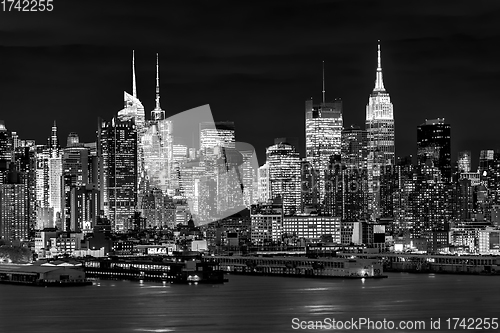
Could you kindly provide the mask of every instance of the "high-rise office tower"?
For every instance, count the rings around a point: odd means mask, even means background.
[[[370,96],[366,109],[366,127],[368,144],[367,145],[368,154],[367,163],[368,171],[369,209],[372,219],[379,217],[379,197],[378,186],[381,166],[389,164],[395,165],[395,139],[394,122],[393,105],[391,102],[389,94],[385,89],[382,74],[381,57],[380,42],[378,45],[378,62],[376,74],[375,86]]]
[[[29,221],[29,225],[35,227],[36,225],[36,221],[37,217],[36,210],[36,154],[35,147],[18,146],[15,150],[15,168],[19,173],[21,182],[26,185],[28,192],[28,199]]]
[[[415,190],[412,195],[410,201],[413,208],[413,214],[414,220],[411,230],[411,236],[415,238],[421,237],[426,233],[435,230],[445,230],[452,217],[451,204],[452,193],[450,193],[451,185],[442,179],[441,170],[428,159],[426,164],[418,165],[414,176],[415,182]]]
[[[8,173],[3,184],[0,184],[0,239],[11,241],[17,240],[22,241],[27,241],[29,234],[29,223],[30,219],[29,214],[29,194],[27,185],[22,182],[19,172],[16,171],[14,164],[10,164]]]
[[[323,94],[322,103],[314,105],[312,99],[305,102],[305,119],[306,151],[306,159],[317,172],[319,179],[316,180],[319,200],[321,204],[325,196],[325,172],[327,172],[330,156],[341,153],[341,132],[343,128],[342,102],[339,98],[331,102],[326,102],[325,95],[324,66],[323,68]]]
[[[243,184],[244,202],[245,206],[250,207],[250,205],[257,203],[256,194],[254,190],[254,185],[256,181],[257,171],[254,167],[252,158],[255,153],[253,150],[244,150],[239,152],[241,153],[243,158],[243,162],[241,166],[241,170],[242,174]]]
[[[414,196],[416,184],[414,177],[414,167],[412,163],[412,155],[397,159],[395,171],[396,183],[396,188],[393,194],[394,210],[393,209],[394,219],[394,230],[395,234],[402,235],[406,231],[411,229],[415,220],[412,202],[412,197]]]
[[[49,211],[52,218],[52,223],[47,227],[55,227],[62,228],[61,221],[61,196],[62,188],[61,184],[62,170],[62,160],[61,151],[57,134],[57,126],[55,120],[51,132],[51,136],[48,138],[46,146],[40,145],[36,147],[36,158],[37,162],[36,175],[36,189],[37,205],[40,216],[48,216]]]
[[[238,212],[238,211],[244,204],[244,174],[243,165],[244,157],[241,152],[234,148],[227,148],[221,147],[219,151],[218,158],[216,162],[216,175],[217,173],[216,184],[217,194],[216,192],[217,213],[220,217],[224,215],[228,216]],[[252,179],[249,186],[253,185]]]
[[[198,181],[198,195],[200,218],[209,219],[217,215],[219,211],[217,201],[217,181],[219,169],[217,165],[219,158],[223,152],[223,149],[235,149],[236,145],[235,140],[235,129],[234,122],[228,121],[223,122],[203,122],[199,124],[200,132],[200,157],[199,164],[204,170],[204,175]]]
[[[9,170],[9,165],[12,160],[13,147],[12,136],[8,131],[3,120],[0,120],[0,172],[5,172]],[[3,177],[0,177],[0,183],[2,182],[1,179]]]
[[[451,140],[451,126],[445,123],[443,118],[437,118],[439,119],[427,120],[417,128],[417,165],[425,165],[430,160],[441,172],[442,180],[449,182],[451,179],[451,150],[450,146]]]
[[[264,203],[268,201],[270,198],[270,192],[269,171],[269,164],[266,162],[265,164],[259,167],[258,174],[258,200],[260,203]]]
[[[137,201],[137,177],[136,173],[138,161],[137,160],[137,131],[133,119],[125,120],[120,120],[114,117],[110,122],[103,121],[99,122],[98,137],[101,177],[100,182],[103,186],[102,192],[105,216],[109,218],[115,230],[126,230],[128,226],[128,220],[134,213]]]
[[[342,140],[341,157],[342,163],[348,167],[357,168],[367,168],[367,131],[360,128],[360,127],[352,125],[348,128],[342,129]]]
[[[300,211],[301,189],[301,163],[299,155],[295,147],[287,142],[280,139],[274,145],[267,148],[266,153],[266,161],[269,166],[269,177],[270,199],[274,199],[278,196],[282,198],[284,214],[292,214]]]
[[[207,122],[200,123],[200,147],[202,154],[206,154],[213,153],[213,149],[216,147],[235,148],[235,129],[234,122],[230,121],[221,121],[213,123]]]
[[[461,173],[467,173],[471,171],[471,152],[469,151],[460,151],[458,154],[458,171]]]
[[[321,207],[320,207],[318,186],[319,174],[318,172],[307,159],[302,159],[301,162],[301,212],[314,211],[319,211]]]
[[[118,121],[125,122],[133,120],[137,136],[136,153],[137,155],[136,174],[138,186],[138,193],[139,197],[145,191],[144,172],[144,154],[142,144],[142,137],[144,134],[146,129],[145,124],[145,114],[144,107],[137,95],[137,90],[135,70],[135,53],[133,50],[132,65],[132,96],[125,91],[124,92],[124,108],[118,112],[116,119]]]
[[[90,165],[89,161],[90,149],[79,142],[78,134],[74,133],[70,133],[67,140],[67,146],[62,151],[63,187],[63,213],[64,229],[70,231],[77,231],[70,228],[73,227],[83,228],[83,224],[71,223],[72,210],[73,212],[77,208],[70,205],[73,203],[82,203],[82,201],[71,200],[72,188],[84,187],[90,184],[89,165]]]

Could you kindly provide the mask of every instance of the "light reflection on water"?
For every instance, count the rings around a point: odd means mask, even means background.
[[[428,275],[399,274],[389,274],[389,279],[371,280],[333,280],[297,278],[229,276],[229,283],[222,285],[176,285],[159,283],[100,280],[94,286],[69,288],[40,288],[20,286],[0,285],[0,332],[35,332],[39,333],[94,332],[234,332],[292,332],[292,319],[309,320],[365,318],[395,320],[427,320],[439,317],[498,317],[497,306],[500,301],[500,278],[483,276]]]

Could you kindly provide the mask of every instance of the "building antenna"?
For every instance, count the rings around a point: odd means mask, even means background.
[[[133,84],[133,97],[137,98],[136,80],[135,67],[135,50],[133,50],[132,66]]]
[[[322,72],[323,86],[322,94],[323,104],[325,103],[325,82],[324,65],[324,61],[323,59],[322,66],[323,64],[322,68]]]
[[[159,69],[158,56],[158,52],[156,55],[156,109],[158,110],[162,109],[160,107],[160,102],[159,83]]]

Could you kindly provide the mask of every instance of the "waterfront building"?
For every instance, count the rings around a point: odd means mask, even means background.
[[[447,182],[451,182],[451,126],[445,123],[443,118],[436,118],[438,119],[427,120],[419,126],[417,128],[417,165],[423,165],[430,159],[433,163],[441,172],[443,181]]]
[[[252,205],[250,210],[251,226],[251,242],[255,245],[268,245],[280,243],[282,240],[282,228],[284,212],[283,209],[283,205],[279,197],[266,203],[261,203],[256,205]]]
[[[301,189],[301,169],[300,171],[301,164],[299,154],[294,146],[285,141],[284,138],[276,139],[274,145],[267,148],[266,153],[266,160],[269,166],[269,177],[270,199],[274,199],[278,196],[282,198],[284,214],[290,215],[300,211]]]
[[[479,254],[484,255],[500,255],[500,230],[492,228],[487,228],[484,230],[479,230],[478,234],[479,242],[478,250]]]
[[[382,74],[381,57],[380,42],[378,45],[378,62],[376,74],[375,86],[370,96],[366,109],[367,152],[368,184],[369,197],[368,206],[372,220],[380,217],[379,197],[378,186],[381,166],[389,164],[395,165],[395,133],[393,107],[390,97],[384,86]]]
[[[288,216],[284,216],[282,230],[284,237],[298,239],[305,239],[308,243],[317,242],[326,242],[340,244],[341,242],[341,219],[340,217],[311,214],[307,214],[299,213],[299,214]]]

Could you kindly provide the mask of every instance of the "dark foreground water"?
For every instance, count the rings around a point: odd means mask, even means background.
[[[459,327],[455,330],[447,330],[444,320],[449,317],[467,318],[474,317],[500,317],[500,277],[444,275],[421,275],[392,273],[387,279],[373,280],[323,280],[299,278],[229,276],[229,283],[222,285],[164,285],[160,283],[144,283],[124,281],[100,281],[98,285],[72,288],[45,288],[21,286],[0,285],[0,332],[65,332],[249,332],[277,332],[320,331],[317,325],[318,330],[296,329],[302,321],[323,321],[327,318],[346,320],[365,318],[371,320],[392,320],[398,325],[401,320],[422,320],[427,323],[424,332],[435,331],[430,329],[430,320],[441,317],[441,331],[459,331]],[[351,331],[369,331],[364,328]],[[343,329],[336,332],[348,331]]]

